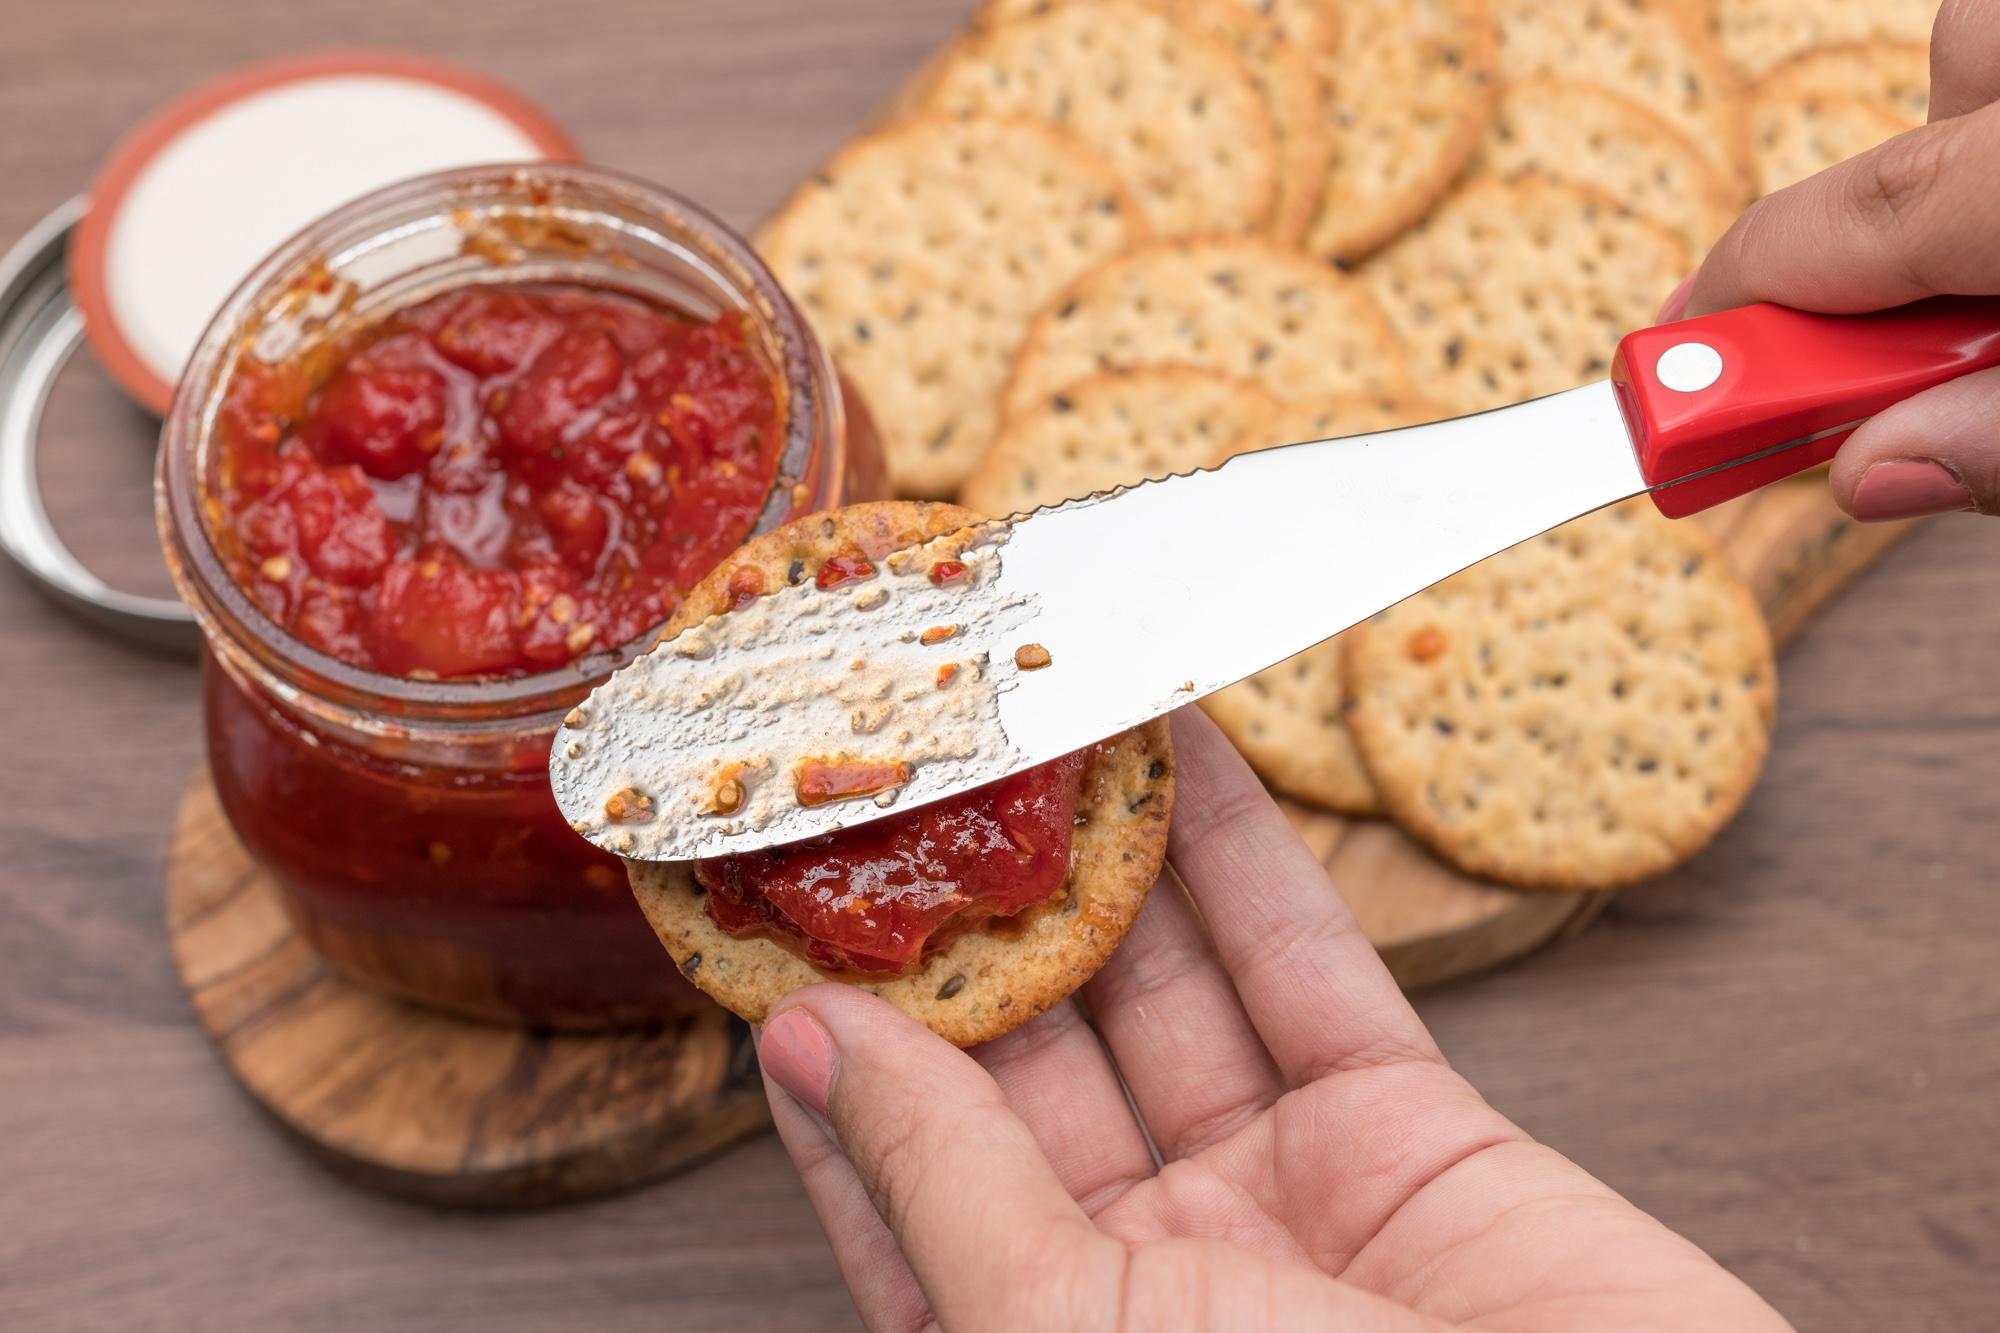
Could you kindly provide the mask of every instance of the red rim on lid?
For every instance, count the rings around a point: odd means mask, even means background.
[[[120,144],[99,174],[69,251],[69,277],[90,343],[113,377],[151,411],[165,412],[182,366],[214,311],[263,255],[329,210],[396,180],[450,168],[505,161],[575,159],[569,137],[535,105],[485,76],[435,59],[396,52],[338,51],[283,58],[233,73],[185,95],[146,120]]]

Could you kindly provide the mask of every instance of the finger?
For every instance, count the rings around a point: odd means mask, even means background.
[[[1167,872],[1149,896],[1136,924],[1108,963],[1084,988],[1092,1013],[1162,1157],[1170,1161],[1191,1155],[1231,1134],[1277,1099],[1284,1086],[1179,881]]]
[[[1987,0],[1946,0],[1935,21],[1931,45],[1931,94],[1929,115],[1932,121],[1962,115],[2000,99],[2000,7]]]
[[[1098,1038],[1073,1004],[1065,1001],[1028,1024],[971,1051],[999,1087],[1009,1106],[1029,1129],[1064,1189],[1091,1217],[1138,1182],[1154,1175],[1154,1161],[1117,1076]]]
[[[1857,429],[1841,447],[1832,467],[1831,482],[1836,502],[1856,517],[1873,522],[1969,509],[2000,514],[2000,368],[1967,375],[1885,409]]]
[[[1990,240],[2000,229],[2000,192],[1993,183],[2000,166],[2000,103],[1916,129],[1753,204],[1718,243],[1697,275],[1687,312],[1696,315],[1764,300],[1818,312],[1851,313],[1893,307],[1931,294],[1989,294],[2000,292],[2000,249]]]
[[[922,1328],[931,1315],[923,1293],[855,1172],[827,1130],[772,1080],[766,1083],[775,1128],[800,1177],[860,1317],[870,1333],[891,1333]]]
[[[1219,956],[1252,1022],[1286,1081],[1296,1086],[1340,1069],[1410,1059],[1441,1060],[1435,1046],[1318,863],[1229,742],[1197,708],[1182,708],[1172,716],[1176,764],[1176,805],[1169,833],[1169,859],[1202,915]]]
[[[759,1048],[767,1073],[795,1099],[830,1122],[837,1143],[899,1246],[939,1323],[950,1328],[1069,1326],[1063,1304],[1073,1297],[1103,1303],[1103,1273],[1116,1270],[1122,1247],[1097,1232],[1058,1180],[1025,1124],[1012,1112],[994,1081],[974,1060],[876,997],[834,982],[789,995],[766,1025]]]

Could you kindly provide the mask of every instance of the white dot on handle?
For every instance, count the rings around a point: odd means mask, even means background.
[[[1685,342],[1669,347],[1656,362],[1656,375],[1663,386],[1676,392],[1692,393],[1708,388],[1719,379],[1723,368],[1722,356],[1713,348],[1701,342]]]

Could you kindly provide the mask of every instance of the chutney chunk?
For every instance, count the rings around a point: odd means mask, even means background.
[[[927,951],[956,931],[1017,914],[1054,896],[1068,876],[1072,833],[1086,754],[1078,752],[951,798],[813,840],[744,855],[696,862],[695,870],[711,920],[733,935],[765,934],[782,940],[819,967],[871,975],[896,975],[922,963]]]
[[[910,766],[902,761],[832,760],[813,758],[801,762],[796,779],[796,798],[801,806],[813,807],[837,801],[876,795],[906,785],[910,776]]]
[[[496,678],[539,672],[632,640],[669,616],[690,588],[750,533],[773,483],[780,441],[775,383],[735,312],[704,320],[602,291],[561,287],[474,287],[415,304],[278,366],[247,361],[233,374],[218,418],[213,517],[219,547],[241,586],[271,618],[305,642],[356,666],[403,676]]]

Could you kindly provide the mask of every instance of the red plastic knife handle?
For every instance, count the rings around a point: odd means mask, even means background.
[[[1670,517],[1687,516],[1828,460],[1857,425],[1889,405],[1969,372],[2000,365],[2000,297],[1940,297],[1881,312],[1842,316],[1813,314],[1764,303],[1633,332],[1620,343],[1610,376],[1641,467],[1657,506]]]

